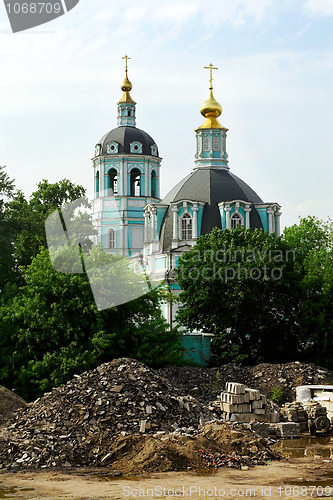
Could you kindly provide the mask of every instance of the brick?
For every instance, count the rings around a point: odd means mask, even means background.
[[[259,409],[262,408],[263,404],[261,400],[254,400],[256,401],[252,401],[251,405],[253,410]]]
[[[292,422],[281,422],[275,424],[276,430],[277,428],[277,433],[278,437],[285,438],[295,438],[300,437],[300,428],[298,423]]]
[[[278,423],[279,421],[279,414],[276,412],[274,412],[270,414],[270,421],[273,423]]]
[[[246,392],[250,395],[249,396],[250,401],[257,400],[261,399],[260,398],[260,391],[254,389],[246,388],[245,391]]]
[[[224,402],[232,404],[237,404],[242,403],[241,396],[242,395],[233,394],[225,392],[221,393],[221,398],[222,402]]]
[[[226,385],[226,392],[228,392],[232,394],[244,394],[245,392],[245,386],[242,384],[230,382],[227,382]]]
[[[229,403],[222,403],[222,408],[224,412],[230,413],[237,412],[238,410],[238,405],[234,405]]]

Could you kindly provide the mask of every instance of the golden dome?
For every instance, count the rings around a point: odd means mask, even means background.
[[[132,89],[132,84],[129,80],[127,74],[127,69],[125,73],[125,78],[121,86],[121,88],[124,93],[118,104],[121,103],[129,103],[136,104],[135,102],[130,95],[130,93],[129,93]]]
[[[209,98],[203,103],[200,109],[201,114],[206,118],[209,116],[214,117],[216,118],[220,116],[222,112],[222,106],[216,100],[213,95],[212,89],[211,88]]]
[[[210,85],[209,89],[210,91],[210,95],[208,99],[203,103],[200,109],[201,114],[205,117],[205,122],[195,130],[207,128],[205,129],[214,128],[223,129],[227,131],[228,129],[224,127],[219,123],[217,119],[222,113],[222,108],[221,104],[217,102],[213,95],[213,82],[212,71],[219,69],[215,67],[210,63],[208,67],[203,67],[210,70]]]
[[[127,76],[127,72],[126,71],[126,75],[124,80],[121,86],[121,88],[125,93],[126,91],[128,92],[132,90],[132,84],[129,80]]]
[[[200,109],[201,114],[205,117],[204,123],[195,130],[202,129],[207,129],[214,128],[223,129],[227,131],[228,129],[220,124],[217,119],[222,113],[222,108],[221,104],[217,102],[213,95],[212,88],[210,88],[210,95],[208,99],[203,103]]]

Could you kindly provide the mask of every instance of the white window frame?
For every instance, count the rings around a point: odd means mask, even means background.
[[[220,136],[218,134],[214,134],[213,137],[213,151],[219,151],[220,149]]]
[[[115,249],[116,247],[116,232],[114,228],[110,228],[108,229],[107,238],[107,248],[111,250]]]
[[[235,212],[231,215],[230,222],[230,227],[231,229],[235,229],[239,227],[243,227],[244,225],[244,220],[240,213],[239,212]],[[234,227],[233,225],[233,221],[240,221]]]
[[[193,219],[191,215],[187,212],[180,217],[179,232],[180,230],[180,240],[185,241],[189,241],[193,239]],[[190,225],[190,229],[187,227],[183,228],[183,223],[186,219],[188,222],[189,220],[188,225]],[[185,234],[185,238],[183,237]],[[188,236],[190,235],[191,237]]]
[[[142,154],[142,143],[141,143],[137,141],[130,143],[130,152],[136,154]]]

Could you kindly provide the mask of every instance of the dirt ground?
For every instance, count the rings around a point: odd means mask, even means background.
[[[237,498],[280,499],[311,498],[321,496],[327,498],[333,495],[333,462],[324,462],[322,458],[309,459],[305,458],[284,460],[272,462],[266,466],[257,466],[248,470],[227,469],[190,471],[184,472],[153,473],[136,476],[111,476],[108,469],[70,471],[66,473],[60,471],[5,473],[0,474],[0,498],[13,499],[77,499],[86,500],[136,498],[166,498],[174,499],[179,497],[196,499],[221,498]]]

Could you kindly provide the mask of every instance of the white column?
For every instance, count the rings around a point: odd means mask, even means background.
[[[280,218],[282,214],[282,212],[281,211],[277,211],[276,213],[275,211],[276,219],[276,235],[279,236],[280,236],[281,232],[280,225]]]
[[[127,194],[127,188],[126,184],[127,180],[127,162],[126,162],[123,160],[121,160],[120,169],[120,174],[119,176],[121,181],[120,186],[120,190],[117,194],[122,195],[126,196]]]
[[[244,209],[246,215],[245,226],[246,229],[250,229],[250,214],[251,208],[250,206],[246,206]]]
[[[177,240],[178,238],[178,222],[177,218],[178,210],[178,206],[176,205],[172,205],[173,219],[173,240]]]
[[[124,228],[124,255],[127,256],[128,254],[128,223],[129,222],[125,221]]]
[[[147,208],[144,214],[145,222],[145,226],[144,239],[145,243],[149,241],[149,214],[147,210]]]
[[[271,209],[267,209],[268,219],[268,226],[269,226],[268,228],[269,234],[272,234],[273,230],[272,231],[273,214],[273,210]]]
[[[224,208],[224,209],[226,213],[226,229],[230,229],[231,226],[230,221],[230,213],[231,209],[230,205],[226,205]]]
[[[149,164],[149,160],[145,165],[144,169],[145,175],[145,191],[144,196],[149,197],[151,196],[151,188],[150,181]]]
[[[120,222],[119,226],[120,240],[120,253],[124,254],[124,212],[122,209],[120,212]]]
[[[199,207],[196,203],[192,205],[193,216],[192,235],[193,240],[198,238],[198,218],[197,216]]]
[[[151,212],[151,220],[152,222],[151,226],[152,230],[151,239],[152,241],[156,241],[156,215],[157,211],[155,207],[152,207]]]

